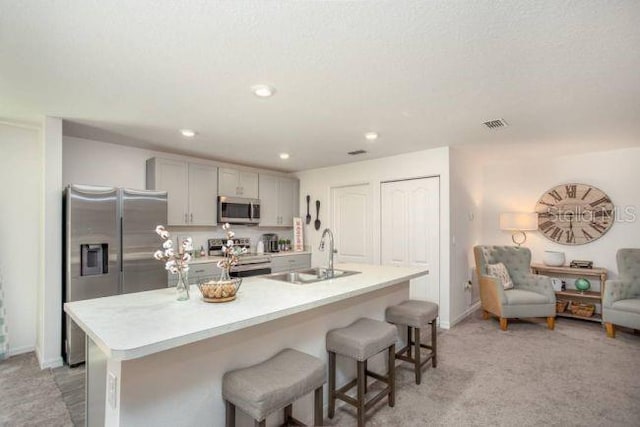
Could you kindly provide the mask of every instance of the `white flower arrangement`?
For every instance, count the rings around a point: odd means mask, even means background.
[[[163,249],[155,251],[153,257],[157,260],[165,262],[165,269],[173,274],[188,272],[189,268],[189,263],[191,260],[191,256],[189,252],[193,250],[192,241],[190,237],[186,239],[182,242],[181,248],[176,252],[173,247],[173,242],[170,238],[170,235],[163,225],[158,225],[155,230],[156,232],[164,241],[162,245]]]
[[[225,223],[221,228],[226,231],[227,237],[227,241],[225,245],[223,245],[222,250],[224,257],[222,260],[218,261],[217,266],[223,270],[223,277],[226,271],[227,275],[231,267],[238,264],[238,256],[247,253],[247,248],[235,246],[233,240],[235,233],[231,231],[229,223]]]

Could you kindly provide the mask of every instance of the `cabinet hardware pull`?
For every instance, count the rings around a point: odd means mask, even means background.
[[[190,216],[190,222],[193,223],[193,213],[191,213]]]
[[[187,223],[188,223],[188,215],[185,211],[185,215],[184,213],[185,217],[184,222]]]

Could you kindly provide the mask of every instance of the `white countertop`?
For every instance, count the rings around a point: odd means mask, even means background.
[[[292,284],[259,277],[245,278],[235,301],[227,303],[204,303],[196,286],[191,286],[191,300],[182,302],[176,301],[175,289],[171,288],[74,302],[64,304],[64,310],[83,329],[108,357],[118,360],[133,359],[245,328],[377,290],[428,274],[425,269],[359,264],[340,264],[335,267],[339,269],[360,271],[360,274],[304,285]]]

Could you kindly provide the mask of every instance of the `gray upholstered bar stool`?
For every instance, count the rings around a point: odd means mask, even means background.
[[[323,422],[323,399],[322,395],[323,385],[326,381],[326,365],[320,359],[292,349],[286,349],[273,357],[257,365],[225,373],[223,379],[222,394],[225,401],[226,413],[226,426],[231,427],[235,426],[235,414],[236,406],[253,418],[256,426],[264,427],[266,423],[266,417],[276,411],[284,409],[284,425],[305,425],[293,417],[292,408],[294,401],[314,390],[314,426],[321,426]]]
[[[327,333],[326,340],[326,346],[329,356],[329,369],[328,396],[329,400],[328,413],[329,418],[333,418],[335,414],[335,400],[339,399],[357,408],[358,427],[364,426],[365,412],[376,403],[387,395],[389,407],[395,406],[395,343],[397,339],[397,329],[385,322],[366,318],[362,318],[346,327],[332,330]],[[357,377],[336,391],[336,353],[357,360]],[[385,350],[388,352],[388,371],[386,376],[371,372],[367,368],[367,359]],[[374,378],[388,385],[369,401],[365,401],[365,395],[367,391],[367,376]],[[345,393],[357,385],[357,395],[356,400]]]
[[[413,364],[415,372],[415,380],[417,385],[421,383],[422,368],[430,359],[434,368],[437,367],[437,327],[438,305],[427,301],[409,300],[400,304],[386,308],[386,320],[391,323],[399,325],[407,325],[407,345],[396,353],[396,358]],[[420,330],[430,324],[431,326],[431,345],[422,344],[420,340]],[[431,350],[427,357],[422,361],[420,347]],[[412,340],[412,328],[414,331],[414,336]],[[412,357],[412,345],[414,355]]]

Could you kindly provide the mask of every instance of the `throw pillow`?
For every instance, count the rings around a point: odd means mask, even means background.
[[[490,276],[496,277],[503,286],[504,290],[513,289],[514,285],[511,279],[507,267],[502,263],[495,264],[487,264],[487,271]]]

